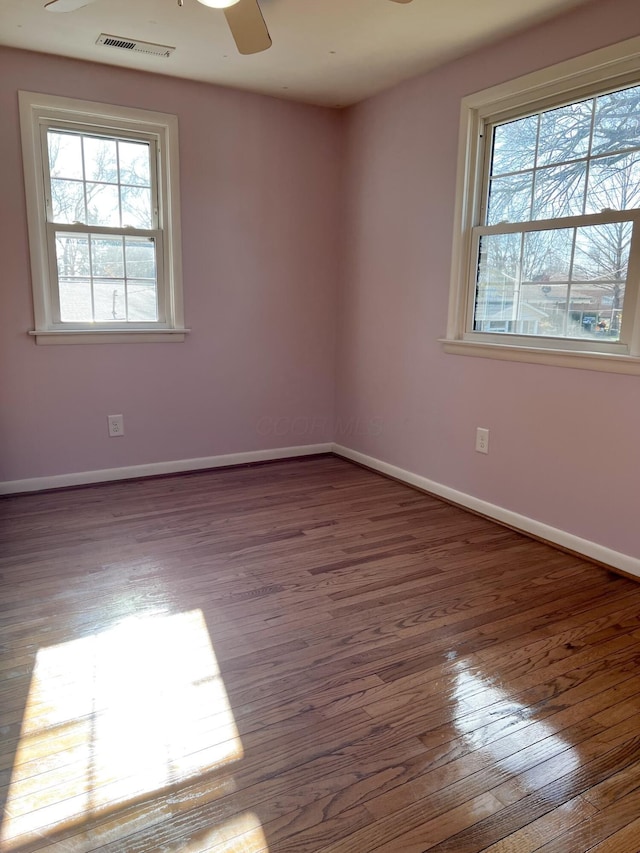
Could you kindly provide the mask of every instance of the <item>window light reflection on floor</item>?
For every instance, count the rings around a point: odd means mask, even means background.
[[[578,769],[582,763],[575,747],[550,722],[535,719],[535,710],[514,698],[506,687],[495,685],[492,680],[473,670],[463,659],[454,664],[455,678],[453,697],[459,710],[455,720],[456,729],[473,750],[479,749],[488,751],[494,760],[507,770],[517,774],[522,772],[521,751],[547,739],[556,746],[555,752],[562,755],[564,773],[568,774]],[[524,785],[524,777],[520,777]]]
[[[172,785],[239,760],[244,753],[202,612],[194,610],[174,615],[130,617],[107,631],[38,650],[35,662],[0,835],[0,850],[9,851],[33,839],[96,816],[109,807],[142,799]]]
[[[245,812],[222,823],[191,840],[188,846],[189,853],[269,853],[269,847],[259,818],[252,812]]]

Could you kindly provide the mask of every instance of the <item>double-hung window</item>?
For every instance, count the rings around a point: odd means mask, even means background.
[[[185,332],[182,313],[177,143],[177,124],[174,116],[20,92],[21,119],[35,315],[35,335],[40,343],[156,340],[179,340]]]
[[[455,352],[629,372],[640,371],[640,81],[639,40],[634,40],[630,57],[628,45],[604,51],[465,99],[463,110],[457,221],[449,328],[445,347]]]

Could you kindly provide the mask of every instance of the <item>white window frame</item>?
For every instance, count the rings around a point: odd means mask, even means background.
[[[185,328],[183,309],[179,179],[178,124],[176,116],[155,112],[28,92],[19,92],[21,132],[34,310],[35,328],[29,331],[38,344],[166,342],[181,342],[189,330]],[[153,236],[156,241],[157,283],[159,319],[155,322],[64,323],[60,321],[55,251],[54,228],[48,220],[47,200],[50,189],[46,140],[46,127],[61,128],[76,132],[120,135],[151,143],[151,164],[157,197],[157,209],[154,213]],[[87,231],[70,225],[67,230]],[[125,231],[135,235],[136,229]]]
[[[495,334],[472,331],[478,256],[478,240],[482,233],[491,233],[492,226],[480,226],[486,172],[492,141],[491,126],[499,122],[512,120],[591,97],[601,92],[640,84],[640,36],[471,95],[463,99],[461,109],[451,282],[446,338],[441,340],[445,351],[455,354],[614,372],[640,374],[640,210],[620,211],[613,218],[637,222],[630,253],[623,322],[623,342],[603,345],[596,341]],[[592,215],[536,222],[533,227],[539,230],[610,221],[612,215]],[[517,232],[531,229],[532,223],[515,223],[508,229]]]

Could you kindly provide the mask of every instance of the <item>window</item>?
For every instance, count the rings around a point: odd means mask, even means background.
[[[445,348],[452,352],[626,372],[640,371],[640,39],[633,40],[464,99],[463,106],[457,215],[449,325]]]
[[[20,92],[23,151],[35,313],[35,335],[38,343],[183,340],[185,331],[182,312],[177,137],[177,121],[175,116]]]

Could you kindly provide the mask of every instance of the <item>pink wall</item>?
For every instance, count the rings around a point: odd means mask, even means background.
[[[640,394],[640,377],[503,362],[444,354],[438,341],[446,327],[460,98],[467,94],[585,52],[640,33],[637,0],[609,0],[593,4],[410,81],[349,111],[346,162],[348,212],[344,238],[343,279],[339,323],[337,413],[347,433],[336,437],[338,442],[444,484],[630,555],[640,556],[640,525],[638,521]],[[491,429],[490,456],[474,453],[475,426]]]
[[[0,386],[3,398],[0,419],[0,481],[325,441],[332,438],[337,273],[336,227],[343,116],[334,112],[190,82],[2,48],[0,52],[0,204],[2,269],[0,273]],[[25,334],[33,325],[17,102],[19,88],[174,113],[179,116],[185,309],[187,326],[194,330],[184,343],[71,346],[38,346]],[[107,438],[106,414],[124,413],[125,437],[115,440]]]

